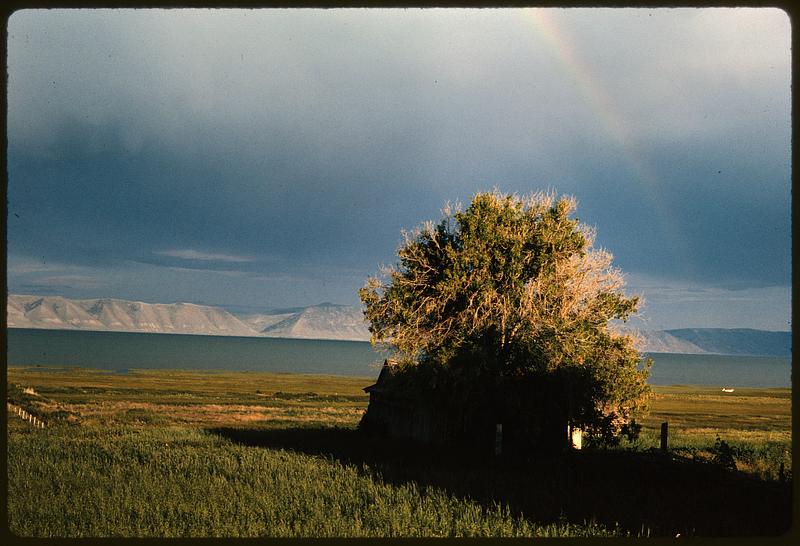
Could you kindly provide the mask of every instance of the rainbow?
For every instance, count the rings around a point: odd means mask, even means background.
[[[527,8],[523,10],[527,19],[531,20],[538,35],[566,72],[569,78],[575,82],[577,90],[589,106],[603,129],[607,133],[629,167],[641,183],[659,222],[668,238],[667,244],[673,248],[687,268],[691,268],[688,245],[676,222],[675,216],[669,208],[662,192],[665,184],[658,176],[638,148],[633,134],[625,120],[616,107],[613,98],[606,92],[598,79],[593,76],[591,68],[586,62],[578,49],[560,24],[558,14],[565,9],[541,8]]]

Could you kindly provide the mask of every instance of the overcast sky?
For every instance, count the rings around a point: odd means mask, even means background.
[[[597,228],[598,244],[610,250],[628,279],[629,292],[643,294],[646,303],[639,321],[644,328],[739,327],[789,330],[791,296],[790,21],[777,9],[655,9],[335,10],[27,10],[14,13],[8,24],[8,292],[85,298],[110,297],[167,303],[181,301],[221,305],[237,311],[308,305],[326,301],[357,305],[357,289],[383,264],[394,263],[401,230],[439,217],[446,200],[468,202],[476,192],[493,188],[521,194],[550,189],[577,197],[579,219]]]

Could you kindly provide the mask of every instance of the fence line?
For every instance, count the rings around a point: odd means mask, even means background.
[[[34,428],[45,428],[46,424],[43,420],[31,414],[22,408],[15,405],[7,402],[7,409],[20,417],[24,420],[30,422]]]

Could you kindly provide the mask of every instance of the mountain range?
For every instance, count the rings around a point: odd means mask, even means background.
[[[115,299],[73,300],[58,296],[39,296],[9,295],[7,305],[7,327],[29,328],[64,329],[164,333],[205,334],[235,336],[251,336],[255,333],[250,326],[228,312],[220,308],[183,303],[169,304],[152,304]]]
[[[37,296],[9,294],[7,304],[7,326],[11,328],[62,329],[105,331],[193,334],[201,335],[349,340],[365,341],[369,339],[369,333],[360,308],[326,303],[302,308],[278,310],[268,314],[247,314],[235,315],[221,308],[187,303],[155,304],[107,298],[83,300],[68,299],[60,296]]]
[[[294,309],[280,309],[271,313],[255,314],[233,314],[221,308],[187,303],[155,304],[107,298],[83,300],[68,299],[60,296],[34,296],[9,294],[7,306],[7,327],[13,328],[73,329],[80,330],[169,333],[227,336],[268,337],[365,341],[369,339],[369,332],[360,308],[329,303]],[[645,352],[704,354],[757,355],[791,357],[791,332],[779,332],[745,329],[696,328],[649,331],[640,331]]]

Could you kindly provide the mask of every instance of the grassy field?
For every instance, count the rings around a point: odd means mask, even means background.
[[[779,480],[781,462],[786,480],[791,480],[790,389],[737,389],[735,393],[688,387],[658,387],[640,440],[609,451],[587,449],[558,457],[507,460],[480,458],[449,448],[433,448],[408,442],[365,437],[354,430],[369,400],[361,389],[371,382],[366,378],[259,373],[134,370],[124,374],[94,370],[28,367],[8,369],[9,400],[47,422],[46,429],[35,429],[12,413],[8,423],[9,526],[15,535],[36,537],[145,536],[641,536],[778,534],[788,528],[791,486]],[[659,425],[664,419],[670,423],[670,456],[657,453]],[[719,462],[717,436],[729,446],[737,469],[725,470]]]

